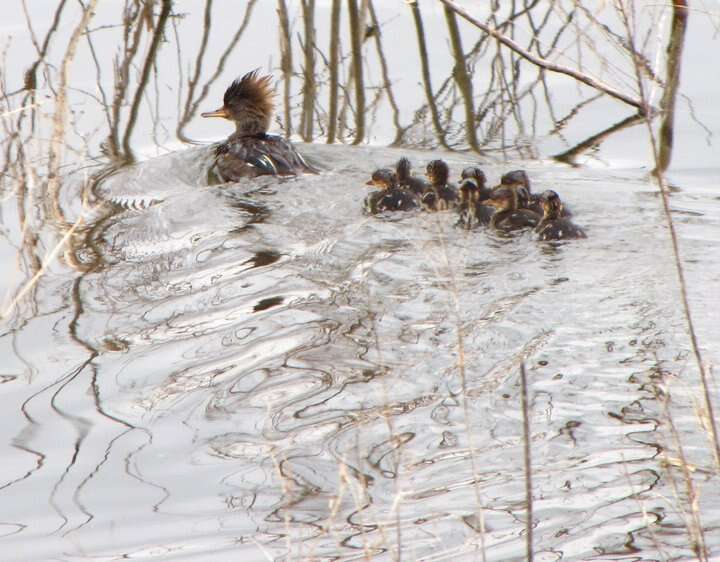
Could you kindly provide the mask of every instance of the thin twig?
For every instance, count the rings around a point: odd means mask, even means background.
[[[46,188],[44,204],[47,216],[55,216],[57,220],[62,220],[62,212],[59,201],[60,177],[60,166],[62,162],[62,155],[64,144],[64,136],[68,109],[67,92],[69,80],[70,65],[74,59],[80,37],[86,29],[95,13],[97,0],[92,0],[83,12],[81,20],[73,31],[61,65],[60,74],[60,82],[57,94],[55,111],[53,117],[53,131],[48,162],[48,180]]]
[[[429,65],[429,59],[422,17],[419,6],[415,0],[408,3],[412,13],[416,31],[424,88],[428,105],[430,109],[432,121],[436,136],[440,145],[446,149],[450,149],[447,143],[445,130],[440,121],[435,95],[433,94],[431,80]]]
[[[164,33],[166,23],[172,7],[172,0],[162,0],[162,8],[155,28],[150,46],[143,67],[142,71],[132,103],[127,125],[123,139],[123,149],[125,158],[132,161],[132,151],[130,145],[130,140],[136,122],[141,100],[153,66],[156,63],[157,53],[161,39]]]
[[[476,134],[472,82],[468,74],[466,66],[466,58],[463,52],[461,37],[455,14],[450,7],[446,6],[444,10],[452,47],[455,64],[453,70],[453,75],[463,97],[465,112],[465,119],[466,139],[471,149],[477,152],[480,151]]]
[[[526,558],[527,562],[533,562],[533,512],[532,479],[531,445],[530,420],[527,377],[524,362],[520,366],[521,407],[523,416],[524,463],[525,467],[525,488],[527,512],[526,519]]]
[[[359,144],[364,140],[365,134],[365,100],[362,55],[362,43],[360,25],[360,18],[357,5],[356,0],[348,0],[349,21],[351,36],[351,41],[352,61],[354,72],[356,105],[355,110],[356,127],[355,138],[352,144]]]
[[[449,7],[459,15],[491,36],[526,60],[547,70],[567,75],[585,84],[627,104],[636,107],[641,113],[654,113],[654,109],[646,105],[642,99],[633,98],[611,87],[588,75],[573,69],[554,63],[528,52],[513,40],[475,18],[462,8],[450,0],[439,0],[444,4]]]
[[[283,76],[284,123],[285,137],[291,137],[293,128],[290,104],[291,82],[293,69],[292,48],[291,36],[289,19],[287,7],[285,0],[278,0],[278,7],[277,9],[280,27],[279,35],[281,58],[280,64]]]
[[[720,466],[720,446],[710,391],[709,379],[701,353],[690,307],[686,280],[678,241],[669,201],[670,194],[666,178],[661,163],[660,151],[650,117],[646,115],[645,120],[656,166],[654,175],[659,186],[663,208],[671,240],[676,271],[678,279],[684,316],[687,324],[690,342],[695,358],[702,385],[705,404],[708,413],[710,429],[716,463]],[[696,524],[695,553],[700,559],[708,560],[707,548],[692,480],[687,468],[681,443],[670,414],[668,397],[665,404],[669,422],[681,457],[689,502]],[[635,52],[633,28],[630,15],[621,1],[616,0],[615,4],[624,24],[631,52]],[[637,84],[642,99],[647,100],[643,79],[642,65],[637,60],[635,66]],[[684,26],[673,25],[673,30],[680,35],[670,35],[670,43],[684,40]],[[679,73],[680,60],[668,62],[668,73]],[[679,10],[686,11],[688,7],[686,0],[675,0]],[[682,51],[681,45],[668,49],[669,53],[679,57]],[[669,75],[666,83],[671,84],[675,78]],[[672,129],[672,121],[668,125]]]
[[[327,143],[331,144],[335,142],[336,138],[338,109],[338,91],[340,32],[341,0],[333,0],[331,15],[330,38],[330,59],[329,63],[330,81],[329,101],[328,124]]]
[[[313,113],[316,93],[315,64],[315,25],[314,21],[315,5],[315,0],[302,0],[301,4],[302,8],[304,27],[304,72],[302,109],[300,131],[303,138],[306,142],[311,142],[313,138],[314,112]]]

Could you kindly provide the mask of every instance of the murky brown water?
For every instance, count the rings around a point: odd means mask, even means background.
[[[696,560],[688,542],[686,493],[680,471],[666,468],[678,456],[658,389],[671,390],[673,420],[694,473],[708,553],[720,554],[718,472],[695,411],[701,395],[679,298],[677,276],[657,187],[647,179],[649,149],[641,126],[625,130],[582,157],[584,167],[568,167],[547,159],[615,122],[616,102],[600,100],[562,136],[554,134],[547,107],[525,114],[502,134],[488,130],[485,155],[439,150],[426,107],[406,140],[413,148],[383,148],[397,136],[387,99],[368,111],[368,145],[323,145],[324,107],[317,110],[316,143],[298,145],[324,171],[318,176],[206,186],[211,148],[181,146],[176,133],[202,37],[203,10],[196,4],[176,2],[168,25],[130,146],[140,162],[108,173],[98,147],[110,132],[95,91],[96,69],[86,42],[73,65],[72,117],[58,202],[68,224],[82,214],[85,223],[73,231],[31,196],[44,179],[30,174],[23,193],[13,167],[3,178],[0,251],[5,307],[44,260],[51,265],[0,326],[0,383],[2,466],[0,470],[0,547],[3,560],[483,560],[525,560],[526,511],[519,364],[526,363],[530,386],[536,560]],[[432,157],[445,157],[454,173],[479,161],[493,182],[506,170],[524,166],[538,191],[551,187],[561,193],[590,237],[573,243],[539,244],[529,232],[512,237],[457,228],[453,214],[410,213],[383,219],[361,214],[369,172],[406,154],[418,168]],[[710,363],[720,360],[717,325],[720,231],[716,148],[682,107],[671,177],[672,202],[701,349]],[[405,124],[424,105],[416,46],[409,8],[375,2]],[[255,65],[278,66],[275,3],[251,3],[250,22],[198,110],[213,109],[229,79]],[[112,92],[111,54],[119,49],[118,7],[101,5],[90,27],[108,93]],[[15,3],[4,31],[14,36],[5,71],[12,92],[32,59],[20,3]],[[241,18],[209,3],[213,17],[201,77],[210,79]],[[438,83],[451,72],[443,11],[427,1],[421,4]],[[718,131],[710,102],[719,82],[698,84],[702,69],[688,62],[683,75],[695,113]],[[22,123],[32,169],[43,169],[52,116],[49,108],[38,113],[35,132]],[[716,42],[711,36],[713,18],[696,17],[685,60]],[[192,139],[222,138],[229,127],[191,117],[183,134]],[[570,83],[559,79],[550,91],[560,119],[578,98]],[[81,13],[68,4],[54,48],[59,58]],[[49,26],[56,3],[29,6],[37,33]],[[303,30],[298,6],[290,5],[294,33]],[[368,77],[378,81],[379,63],[368,55]],[[65,234],[69,238],[56,258],[47,254]],[[330,5],[319,2],[317,18],[326,21]],[[455,127],[451,143],[464,143],[463,127]],[[318,25],[318,44],[326,45],[328,28]],[[462,26],[467,46],[478,36]],[[134,67],[141,68],[145,42]]]

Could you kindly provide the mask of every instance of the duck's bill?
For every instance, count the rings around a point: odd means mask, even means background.
[[[371,180],[373,179],[369,180],[368,180],[365,185],[375,187],[380,185],[374,181],[376,180]]]
[[[229,116],[227,109],[224,106],[212,112],[204,112],[200,115],[206,118],[211,117],[215,117],[228,118]]]

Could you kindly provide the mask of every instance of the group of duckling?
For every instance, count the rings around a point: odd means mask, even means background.
[[[429,212],[455,210],[459,211],[459,223],[468,228],[482,224],[504,232],[533,227],[540,240],[555,240],[586,237],[584,231],[569,220],[570,213],[564,206],[556,192],[549,190],[538,195],[531,192],[529,177],[522,169],[506,173],[495,188],[487,188],[485,175],[479,167],[469,167],[462,170],[460,188],[448,183],[449,167],[443,160],[433,160],[426,165],[427,180],[413,175],[410,160],[401,157],[394,169],[384,168],[376,170],[368,184],[381,188],[367,197],[365,201],[366,211],[372,214],[388,211],[406,211],[420,207]],[[319,172],[300,155],[292,144],[280,136],[267,134],[274,107],[270,76],[262,76],[255,69],[236,80],[225,91],[222,107],[214,111],[203,113],[203,117],[221,117],[235,123],[236,132],[215,147],[215,160],[210,171],[223,183],[264,175],[285,176]]]
[[[403,157],[397,163],[395,168],[381,168],[375,171],[367,184],[380,188],[365,198],[365,209],[367,213],[374,214],[390,211],[408,211],[419,208],[429,212],[456,210],[459,215],[458,224],[468,228],[484,225],[496,230],[507,232],[531,228],[536,232],[539,240],[555,240],[585,238],[586,233],[569,219],[571,213],[564,206],[558,194],[550,189],[540,194],[532,193],[528,176],[524,170],[514,170],[503,175],[499,185],[491,188],[486,185],[487,181],[484,171],[473,165],[462,170],[459,188],[449,182],[449,166],[442,160],[433,160],[426,165],[427,180],[413,175],[410,161]]]

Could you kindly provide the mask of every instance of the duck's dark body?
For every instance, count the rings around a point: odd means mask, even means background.
[[[527,209],[513,209],[515,210],[496,211],[490,222],[490,226],[499,230],[506,231],[510,231],[536,227],[540,221],[539,215]]]
[[[296,175],[300,173],[317,173],[316,169],[309,165],[305,160],[287,140],[279,136],[262,133],[252,135],[233,135],[226,141],[217,146],[215,163],[213,169],[221,181],[236,181],[242,178],[255,177],[262,175],[277,175],[281,176]]]
[[[564,218],[559,219],[543,220],[537,225],[536,230],[538,234],[538,239],[543,241],[569,239],[582,239],[588,237],[582,228],[576,225],[568,219]]]
[[[412,193],[400,188],[396,187],[390,189],[374,192],[367,196],[365,200],[365,209],[368,214],[376,214],[387,211],[410,211],[416,209],[418,205],[416,197]]]

